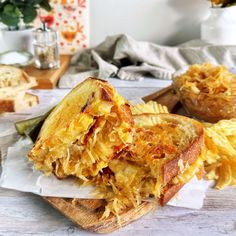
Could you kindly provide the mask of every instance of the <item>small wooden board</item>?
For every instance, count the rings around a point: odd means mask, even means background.
[[[111,216],[104,220],[99,220],[101,216],[104,211],[104,207],[105,203],[103,200],[98,200],[78,199],[75,204],[72,203],[72,199],[49,197],[44,197],[45,200],[50,203],[53,207],[57,209],[71,220],[77,224],[82,228],[91,232],[99,233],[101,234],[113,232],[121,227],[126,225],[139,218],[151,211],[157,205],[155,201],[151,202],[143,202],[139,207],[130,209],[119,216],[119,223],[116,216]],[[152,100],[156,101],[161,104],[167,106],[171,113],[176,107],[178,103],[178,100],[176,96],[172,91],[172,87],[170,86],[155,93],[143,98],[145,102]]]
[[[34,88],[37,89],[53,89],[57,84],[57,83],[62,75],[63,75],[69,66],[70,62],[71,56],[67,55],[61,55],[60,58],[60,67],[57,69],[47,69],[41,70],[34,67],[34,65],[31,65],[24,68],[25,72],[29,74],[29,76],[35,77],[37,79],[38,85]]]

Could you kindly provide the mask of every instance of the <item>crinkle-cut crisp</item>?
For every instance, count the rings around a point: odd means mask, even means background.
[[[149,101],[149,102],[141,104],[136,104],[131,106],[131,110],[133,115],[143,114],[146,113],[152,114],[169,113],[167,107],[158,103],[154,101]]]

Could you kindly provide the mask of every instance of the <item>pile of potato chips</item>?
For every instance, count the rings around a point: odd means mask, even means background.
[[[201,93],[205,93],[211,95],[235,95],[236,93],[234,86],[236,82],[236,75],[232,73],[223,65],[215,66],[209,63],[205,63],[201,65],[197,64],[191,65],[187,71],[181,75],[174,78],[175,86],[180,90],[187,90],[197,94]]]
[[[232,185],[236,185],[236,119],[232,119],[230,120],[222,120],[215,124],[205,124],[205,128],[206,158],[205,162],[206,178],[210,180],[216,180],[216,189],[222,189],[227,186]]]

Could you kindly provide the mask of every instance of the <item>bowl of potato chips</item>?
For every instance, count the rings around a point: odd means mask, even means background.
[[[201,120],[207,121],[213,123],[223,119],[227,119],[236,118],[236,74],[232,73],[225,67],[221,65],[217,66],[207,63],[200,65],[193,65],[176,72],[173,77],[173,88],[177,95],[180,101],[188,114]]]

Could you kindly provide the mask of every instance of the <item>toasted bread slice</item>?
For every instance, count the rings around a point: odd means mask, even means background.
[[[38,96],[33,94],[21,92],[19,93],[13,97],[8,97],[4,99],[0,99],[0,112],[16,112],[23,111],[34,106],[38,104],[39,102]]]
[[[37,141],[34,147],[29,154],[29,159],[33,161],[36,168],[48,174],[54,173],[59,178],[64,178],[68,176],[75,176],[81,179],[86,180],[92,176],[96,176],[102,169],[108,166],[108,162],[112,159],[115,154],[124,148],[127,144],[132,142],[132,132],[133,121],[130,107],[122,97],[105,81],[89,78],[76,87],[61,101],[51,113],[44,123],[41,130]]]

